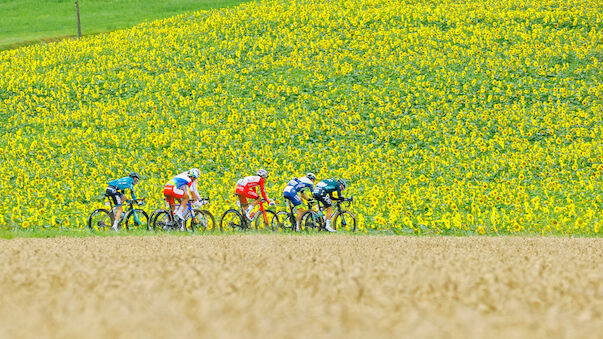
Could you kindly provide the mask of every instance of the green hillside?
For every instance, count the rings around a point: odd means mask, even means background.
[[[77,36],[76,12],[73,0],[2,0],[0,4],[0,13],[4,14],[0,24],[0,50],[17,47],[42,41],[48,41]],[[239,4],[247,0],[165,0],[161,1],[151,0],[79,0],[82,35],[94,34],[127,28],[147,20],[154,20],[174,16],[185,12],[227,7]]]

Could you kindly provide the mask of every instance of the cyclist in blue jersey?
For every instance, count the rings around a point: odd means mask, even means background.
[[[297,212],[296,221],[296,231],[299,231],[299,227],[302,215],[306,210],[297,207],[302,204],[302,200],[307,200],[310,198],[306,195],[305,190],[309,190],[311,193],[314,188],[314,184],[316,177],[313,173],[309,172],[306,176],[299,178],[294,178],[288,182],[285,188],[283,193],[283,197],[290,201],[293,205]],[[297,193],[301,193],[301,200],[299,194]]]
[[[128,177],[125,177],[118,179],[110,181],[106,190],[106,195],[112,199],[116,207],[116,213],[113,228],[117,232],[120,219],[123,209],[122,207],[123,203],[123,197],[126,189],[130,189],[131,195],[133,200],[136,200],[134,189],[134,185],[138,183],[140,179],[139,175],[135,172],[131,172]]]

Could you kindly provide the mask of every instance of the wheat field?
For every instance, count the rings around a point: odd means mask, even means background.
[[[266,337],[270,338],[347,337],[428,337],[585,338],[600,338],[603,331],[603,290],[602,239],[496,237],[431,238],[347,236],[343,235],[298,237],[270,235],[178,237],[170,236],[88,238],[18,239],[0,241],[0,337],[51,337],[56,338],[89,337],[145,338],[150,337]]]

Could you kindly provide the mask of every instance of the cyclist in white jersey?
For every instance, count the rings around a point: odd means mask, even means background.
[[[308,190],[312,192],[314,188],[314,184],[316,177],[313,173],[309,173],[305,176],[300,178],[294,178],[288,182],[283,192],[283,197],[291,202],[296,210],[296,231],[299,231],[300,222],[303,214],[306,210],[298,207],[302,204],[302,200],[308,200],[309,198],[304,191]],[[297,193],[301,193],[301,200],[299,194]]]

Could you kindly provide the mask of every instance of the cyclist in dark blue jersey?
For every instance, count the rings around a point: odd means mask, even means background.
[[[296,225],[296,231],[299,231],[299,227],[301,218],[305,210],[297,207],[302,204],[302,199],[308,200],[308,197],[304,191],[308,189],[311,193],[314,188],[314,184],[316,177],[313,173],[309,173],[305,176],[300,178],[294,178],[288,182],[285,188],[283,193],[283,197],[290,201],[297,210]],[[301,193],[301,199],[298,194]]]

